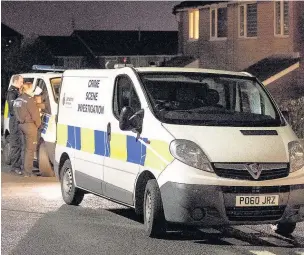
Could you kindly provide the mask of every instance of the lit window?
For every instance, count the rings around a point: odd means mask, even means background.
[[[224,8],[214,8],[210,9],[210,22],[211,26],[210,31],[210,35],[211,39],[218,38],[226,38],[227,36],[227,9],[226,7]]]
[[[275,4],[275,35],[281,35],[281,36],[285,35],[289,35],[289,5],[288,1],[276,1]]]
[[[192,10],[190,11],[189,12],[189,39],[195,39],[195,40],[199,39],[199,10]]]
[[[257,35],[257,5],[258,4],[255,3],[251,4],[244,4],[239,6],[239,36],[242,37],[256,37]]]

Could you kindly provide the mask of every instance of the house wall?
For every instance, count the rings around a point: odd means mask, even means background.
[[[298,98],[302,96],[300,95],[304,96],[304,93],[303,86],[298,86],[298,78],[301,73],[302,72],[298,69],[294,71],[293,71],[281,78],[273,82],[266,86],[266,87],[277,102],[281,102],[289,99],[290,98]]]
[[[300,53],[300,66],[297,75],[298,93],[299,95],[304,97],[304,2],[302,1],[297,1],[293,3],[294,5],[293,9],[294,9],[294,38],[295,46],[294,44],[295,51]]]
[[[200,9],[200,36],[198,41],[189,41],[188,37],[189,29],[188,12],[184,10],[181,15],[181,20],[184,24],[180,33],[184,36],[180,43],[185,55],[199,56],[200,62],[200,66],[206,68],[224,69],[237,71],[242,70],[264,58],[277,54],[292,54],[301,47],[294,43],[294,39],[299,40],[299,34],[295,32],[298,22],[294,17],[300,14],[303,9],[299,10],[299,6],[304,4],[300,2],[289,2],[289,7],[290,29],[289,36],[285,37],[278,37],[274,35],[274,2],[270,1],[266,1],[262,2],[258,1],[257,9],[258,29],[258,34],[256,38],[239,38],[238,33],[238,4],[228,4],[228,36],[226,40],[222,40],[210,41],[210,9],[206,8]]]

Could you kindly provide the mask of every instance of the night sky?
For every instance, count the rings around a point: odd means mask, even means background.
[[[69,35],[73,32],[72,25],[73,16],[75,21],[75,29],[80,30],[135,30],[140,26],[142,30],[177,30],[177,23],[175,17],[172,13],[173,6],[181,2],[165,1],[93,1],[80,1],[76,2],[68,1],[43,1],[39,2],[35,1],[1,1],[1,21],[25,36],[40,35]]]

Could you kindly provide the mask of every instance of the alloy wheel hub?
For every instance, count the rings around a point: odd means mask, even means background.
[[[69,193],[71,192],[72,186],[72,176],[71,169],[67,169],[64,175],[63,180],[63,186],[64,192],[68,194]]]

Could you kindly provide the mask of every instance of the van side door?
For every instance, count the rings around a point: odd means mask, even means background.
[[[109,117],[108,123],[106,129],[108,134],[110,157],[105,157],[104,164],[104,176],[105,188],[104,192],[107,197],[132,205],[133,201],[134,184],[140,168],[141,152],[141,143],[136,138],[136,134],[131,131],[122,131],[119,126],[119,119],[120,113],[123,107],[128,106],[132,107],[135,112],[141,110],[141,103],[131,78],[128,75],[124,74],[116,77],[114,84],[114,89],[112,99],[112,113]]]

